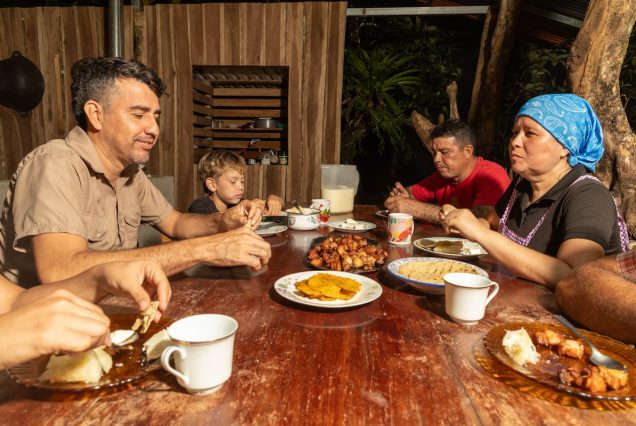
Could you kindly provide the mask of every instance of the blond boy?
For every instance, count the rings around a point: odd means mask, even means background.
[[[206,195],[198,198],[193,201],[188,210],[190,213],[207,214],[221,212],[237,204],[243,199],[244,195],[245,172],[246,168],[245,160],[240,156],[232,152],[223,150],[216,150],[204,155],[198,163],[198,174]],[[267,214],[274,215],[280,214],[284,202],[279,196],[269,195],[266,201],[261,200],[266,210]]]

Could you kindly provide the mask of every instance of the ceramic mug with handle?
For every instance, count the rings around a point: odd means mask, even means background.
[[[174,323],[167,328],[167,332],[171,340],[171,345],[164,349],[161,358],[162,367],[176,377],[179,384],[185,388],[189,393],[203,395],[215,392],[230,378],[232,368],[234,340],[238,325],[236,320],[225,315],[209,314],[203,314],[184,318]],[[174,368],[169,362],[174,356]]]

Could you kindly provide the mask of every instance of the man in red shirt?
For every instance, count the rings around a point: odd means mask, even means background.
[[[410,187],[406,188],[398,181],[384,204],[392,212],[408,213],[416,217],[432,223],[439,223],[439,213],[442,205],[450,204],[458,208],[470,208],[477,217],[484,217],[504,193],[510,183],[508,175],[500,165],[475,156],[475,134],[468,124],[460,120],[449,120],[435,127],[431,133],[433,152],[433,160],[437,171],[429,177]]]

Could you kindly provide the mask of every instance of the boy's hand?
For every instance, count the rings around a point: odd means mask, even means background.
[[[280,215],[284,203],[281,197],[274,195],[270,195],[267,197],[266,206],[267,208],[266,213],[269,215],[276,216]]]

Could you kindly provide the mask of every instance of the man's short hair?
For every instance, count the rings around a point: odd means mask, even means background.
[[[476,151],[476,136],[473,130],[468,123],[458,119],[450,119],[434,127],[431,132],[430,136],[432,140],[436,138],[444,137],[445,138],[454,137],[458,146],[462,148],[471,144]]]
[[[113,90],[117,79],[134,79],[145,84],[160,98],[166,90],[164,83],[154,70],[135,60],[126,60],[114,57],[82,58],[74,63],[71,71],[72,79],[71,90],[73,111],[78,124],[86,131],[88,127],[88,123],[84,108],[85,103],[92,99],[106,105]]]
[[[205,182],[207,178],[218,179],[225,170],[231,169],[245,175],[246,164],[244,158],[233,152],[225,150],[215,150],[204,155],[200,160],[198,164],[198,175],[205,193],[209,195],[210,191],[207,187]]]

